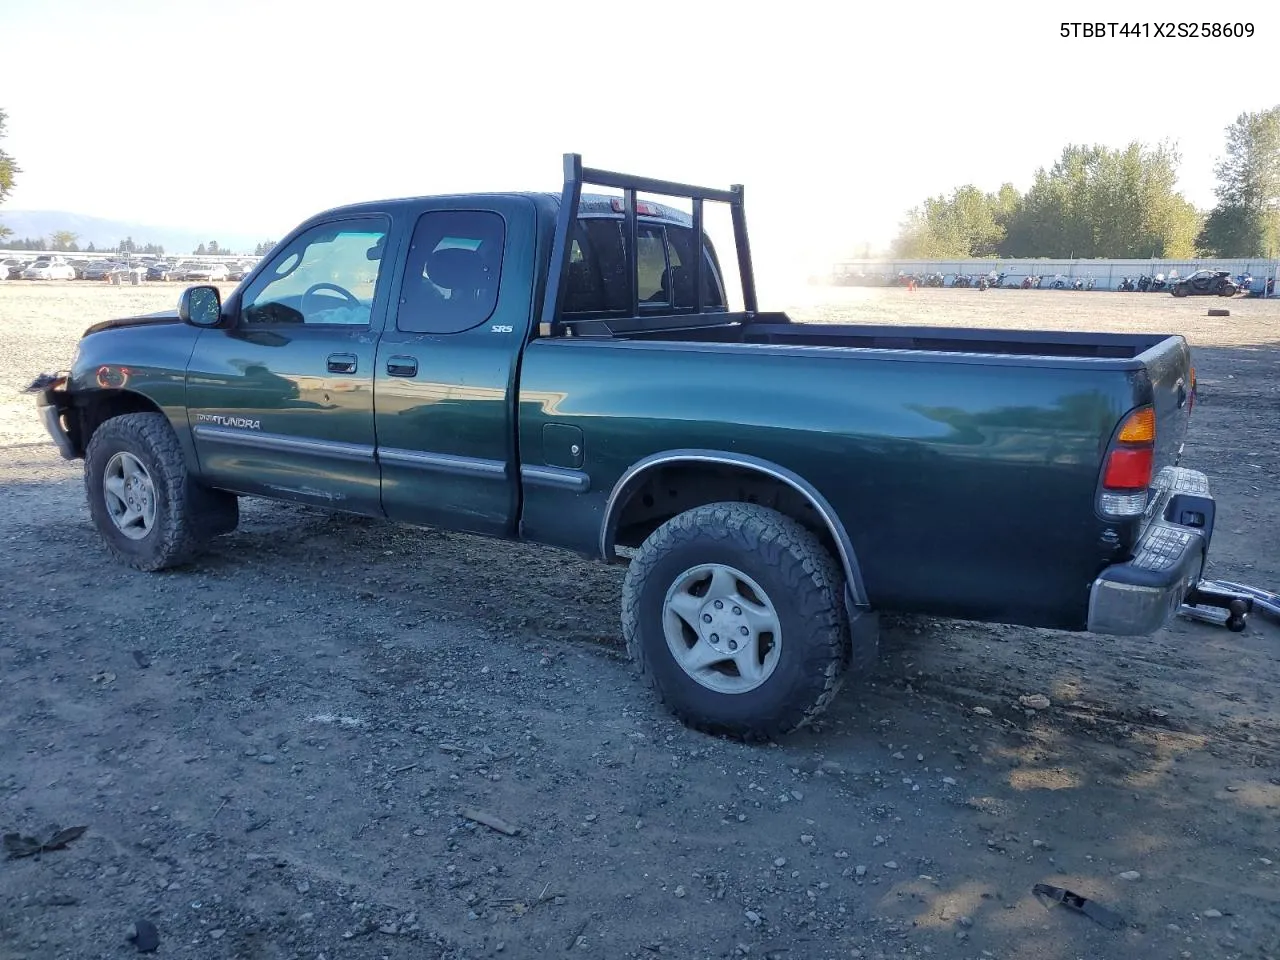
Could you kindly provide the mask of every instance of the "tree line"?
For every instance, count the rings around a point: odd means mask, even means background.
[[[220,245],[215,239],[207,244],[202,243],[193,251],[193,255],[200,256],[237,255],[234,251]],[[253,255],[259,257],[264,256],[277,242],[271,239],[257,244],[254,248]]]
[[[56,231],[47,237],[25,238],[16,240],[0,239],[0,249],[16,251],[39,251],[134,254],[163,256],[166,252],[163,245],[148,243],[139,244],[129,237],[113,246],[96,247],[93,241],[82,247],[77,234],[70,231]],[[222,246],[216,241],[210,241],[207,245],[202,242],[191,254],[195,256],[236,256],[236,251]],[[262,256],[275,246],[276,241],[268,240],[254,246],[254,256]]]
[[[164,246],[150,243],[138,244],[130,237],[112,246],[97,247],[92,241],[81,247],[78,235],[70,231],[56,231],[48,237],[24,238],[17,240],[0,242],[0,249],[19,251],[42,251],[99,253],[99,252],[128,254],[165,255]]]
[[[1006,183],[993,194],[970,184],[925,201],[909,211],[891,248],[894,256],[906,259],[1033,258],[1165,258],[1170,259],[1280,257],[1280,105],[1265,111],[1241,113],[1228,128],[1224,153],[1215,167],[1217,204],[1208,212],[1198,211],[1175,187],[1180,156],[1175,146],[1165,141],[1151,147],[1134,141],[1119,150],[1099,145],[1067,145],[1051,168],[1040,167],[1025,194]]]

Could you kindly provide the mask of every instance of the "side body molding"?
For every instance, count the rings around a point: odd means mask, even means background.
[[[857,558],[848,535],[831,504],[813,485],[789,469],[755,456],[702,449],[676,449],[653,454],[642,459],[628,468],[613,487],[606,504],[599,542],[600,555],[607,561],[613,560],[611,549],[616,532],[621,508],[631,494],[644,480],[645,474],[651,469],[679,462],[719,464],[739,467],[766,475],[788,485],[807,499],[826,525],[836,545],[853,603],[859,607],[868,607],[869,603]]]

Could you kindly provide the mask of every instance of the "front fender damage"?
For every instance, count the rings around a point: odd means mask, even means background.
[[[52,373],[41,373],[23,392],[35,394],[38,413],[43,424],[64,459],[70,460],[79,458],[81,454],[71,432],[74,421],[69,415],[71,411],[71,400],[67,388],[69,374],[65,372]]]

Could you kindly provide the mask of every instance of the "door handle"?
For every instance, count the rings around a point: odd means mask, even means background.
[[[328,356],[327,361],[327,368],[329,373],[355,373],[357,369],[358,358],[355,354],[347,353],[336,353]]]
[[[418,363],[416,358],[408,356],[396,355],[388,358],[387,365],[387,372],[390,376],[403,377],[414,377],[418,370]]]

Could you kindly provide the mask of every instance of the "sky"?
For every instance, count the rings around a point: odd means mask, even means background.
[[[588,166],[715,186],[744,183],[754,259],[763,284],[826,271],[831,261],[889,241],[908,208],[961,184],[1029,186],[1037,166],[1051,166],[1065,144],[1176,141],[1182,155],[1180,187],[1190,201],[1209,208],[1226,126],[1240,113],[1280,103],[1280,6],[1249,0],[1223,10],[1203,2],[1031,4],[849,4],[836,0],[738,3],[658,0],[576,7],[544,0],[423,2],[292,0],[0,0],[0,106],[9,116],[4,147],[23,168],[7,208],[61,210],[160,225],[278,237],[310,214],[337,204],[394,196],[512,189],[559,190],[563,152],[580,152]],[[1063,38],[1061,21],[1199,22],[1208,17],[1255,26],[1247,39]]]

